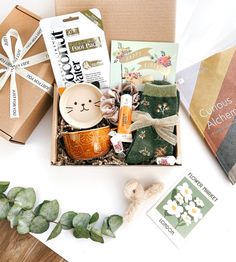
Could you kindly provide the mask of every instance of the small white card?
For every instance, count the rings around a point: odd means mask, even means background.
[[[205,185],[194,175],[191,173],[189,173],[173,186],[168,191],[154,206],[147,214],[167,236],[177,247],[181,246],[184,240],[206,215],[212,208],[218,200],[218,197]]]

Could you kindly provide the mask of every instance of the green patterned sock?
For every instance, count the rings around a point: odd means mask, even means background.
[[[141,99],[139,110],[142,111],[147,112],[154,118],[164,118],[173,115],[177,114],[179,109],[179,99],[177,90],[175,85],[170,84],[157,81],[155,81],[151,84],[146,84]],[[132,146],[127,155],[126,160],[127,164],[149,164],[154,157],[161,156],[173,155],[174,147],[166,141],[159,137],[156,131],[153,127],[146,127],[138,130],[136,132]]]

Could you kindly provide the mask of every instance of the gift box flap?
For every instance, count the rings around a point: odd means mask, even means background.
[[[41,18],[35,14],[30,11],[19,5],[16,5],[15,8],[16,9],[22,12],[23,13],[24,13],[28,16],[30,16],[35,19],[39,21],[40,21]]]
[[[108,46],[110,50],[110,40],[125,40],[148,41],[162,41],[166,42],[175,40],[175,22],[176,0],[145,0],[147,1],[139,0],[134,1],[132,0],[86,0],[82,1],[78,0],[56,0],[56,11],[57,15],[67,14],[88,9],[97,8],[101,11]]]

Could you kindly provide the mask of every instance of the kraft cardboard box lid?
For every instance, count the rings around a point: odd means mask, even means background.
[[[103,18],[103,22],[107,40],[108,46],[110,49],[110,40],[124,40],[147,41],[154,41],[173,42],[175,39],[176,0],[122,0],[66,0],[56,0],[56,14],[58,15],[67,14],[92,8],[98,8],[101,12]]]

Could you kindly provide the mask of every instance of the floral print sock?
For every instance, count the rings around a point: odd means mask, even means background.
[[[179,98],[177,90],[176,85],[172,85],[166,82],[155,81],[151,84],[146,84],[141,99],[139,110],[142,111],[147,112],[154,118],[164,118],[173,115],[177,114],[179,109]],[[174,151],[174,147],[166,141],[159,137],[156,131],[153,127],[146,127],[138,130],[136,132],[133,143],[126,157],[126,162],[129,164],[150,164],[150,161],[154,158],[161,156],[173,155]],[[173,130],[174,133],[174,127]]]

